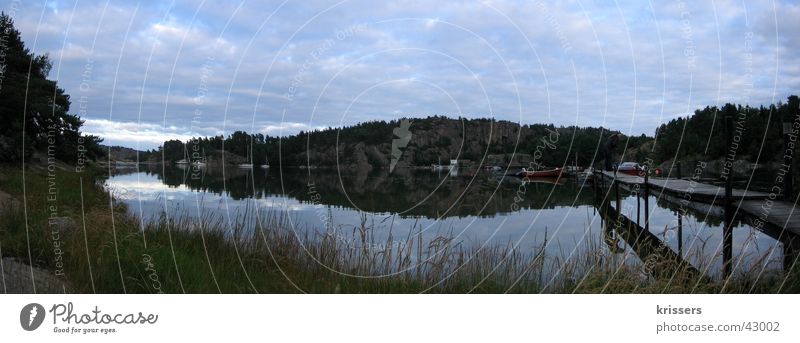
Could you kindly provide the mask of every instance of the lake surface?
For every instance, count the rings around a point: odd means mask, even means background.
[[[599,213],[593,188],[574,179],[548,180],[524,183],[518,178],[490,172],[459,170],[455,173],[415,170],[375,171],[304,169],[199,169],[155,166],[151,169],[120,170],[104,181],[116,197],[127,204],[130,210],[144,218],[190,216],[199,217],[216,216],[225,220],[234,219],[254,209],[283,217],[293,230],[301,234],[310,232],[352,234],[362,227],[370,227],[377,246],[391,238],[432,240],[442,236],[452,237],[455,244],[472,249],[500,246],[515,247],[523,252],[544,249],[548,259],[563,260],[572,258],[587,250],[618,256],[626,263],[635,264],[641,262],[634,249],[605,225]],[[654,194],[649,197],[649,231],[694,267],[718,278],[722,268],[722,221],[720,208],[688,209],[682,217],[679,205],[666,197]],[[750,275],[780,271],[785,263],[783,245],[774,238],[738,221],[733,232],[733,273]],[[622,213],[632,220],[644,223],[644,199],[622,189],[621,194]],[[682,231],[678,234],[679,219]]]

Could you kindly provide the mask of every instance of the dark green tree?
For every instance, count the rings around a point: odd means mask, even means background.
[[[0,59],[0,120],[0,152],[0,161],[13,162],[31,155],[36,149],[68,162],[75,162],[81,149],[84,157],[93,158],[103,153],[99,146],[100,138],[93,136],[82,136],[79,130],[84,122],[77,116],[68,114],[70,106],[70,96],[54,81],[47,79],[52,66],[48,54],[36,55],[26,48],[19,32],[14,26],[12,18],[4,13],[0,13],[0,36],[3,59]]]

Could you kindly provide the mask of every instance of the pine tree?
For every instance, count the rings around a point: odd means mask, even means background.
[[[48,54],[36,55],[26,48],[19,32],[14,26],[13,18],[0,11],[0,70],[0,146],[0,161],[13,162],[31,155],[35,150],[50,151],[56,158],[73,163],[78,157],[78,149],[85,149],[86,157],[91,158],[101,153],[99,146],[100,138],[93,136],[81,136],[79,130],[83,122],[78,116],[68,114],[70,103],[70,96],[53,81],[47,78],[52,66]]]

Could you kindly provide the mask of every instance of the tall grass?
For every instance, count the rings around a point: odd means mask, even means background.
[[[0,188],[25,201],[25,208],[7,208],[0,217],[0,252],[36,266],[52,270],[57,270],[54,240],[62,244],[64,276],[72,292],[93,293],[291,293],[304,292],[327,293],[451,293],[554,292],[558,293],[703,292],[745,292],[753,289],[751,284],[734,282],[724,289],[718,284],[701,280],[683,270],[677,270],[669,278],[653,276],[644,264],[631,256],[609,253],[598,239],[587,239],[578,251],[547,255],[547,238],[538,248],[522,250],[512,244],[464,248],[447,230],[432,239],[425,239],[416,225],[407,236],[378,239],[366,215],[352,231],[294,229],[283,212],[253,208],[230,217],[202,214],[198,217],[186,214],[143,219],[135,216],[95,180],[96,175],[59,172],[56,177],[57,201],[47,200],[48,180],[40,173],[26,173],[23,196],[22,172],[3,167]],[[59,215],[71,218],[75,224],[56,238],[47,222],[54,204]],[[775,280],[754,287],[758,292],[792,291]]]

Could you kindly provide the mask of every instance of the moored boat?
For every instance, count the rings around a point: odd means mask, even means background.
[[[642,173],[643,173],[643,169],[642,168],[638,163],[634,162],[624,162],[617,167],[617,172],[629,175],[638,176]]]
[[[529,170],[522,168],[524,169],[514,175],[525,178],[557,178],[562,176],[563,172],[563,168],[557,168],[546,170]]]

